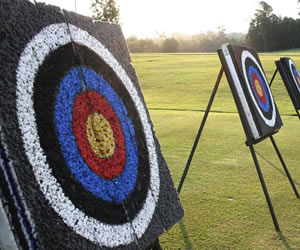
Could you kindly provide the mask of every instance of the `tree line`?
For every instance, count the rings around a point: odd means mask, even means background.
[[[181,34],[177,33],[172,35],[172,37],[167,37],[163,34],[157,38],[153,39],[138,39],[137,37],[133,36],[126,39],[127,44],[130,52],[135,53],[143,52],[147,53],[152,52],[165,52],[169,53],[176,52],[215,52],[223,43],[227,43],[244,44],[245,39],[245,35],[240,33],[236,33],[226,34],[224,27],[219,27],[219,31],[217,32],[210,31],[194,35],[189,35]]]
[[[139,39],[135,37],[130,37],[126,39],[130,52],[215,52],[224,43],[230,43],[248,46],[254,48],[260,52],[265,52],[283,50],[296,48],[300,48],[300,19],[296,19],[278,16],[273,13],[273,9],[270,5],[263,1],[258,2],[259,7],[256,11],[250,23],[247,34],[235,33],[227,34],[225,28],[221,26],[219,27],[217,32],[208,31],[208,32],[189,36],[180,34],[175,34],[170,37],[166,37],[162,35],[158,38],[154,39]]]
[[[260,9],[257,9],[253,19],[251,20],[250,25],[248,32],[246,36],[246,44],[257,49],[259,51],[265,52],[289,49],[298,48],[300,47],[300,19],[296,19],[285,17],[283,18],[274,14],[271,6],[262,0],[259,4]]]
[[[254,48],[260,52],[264,52],[298,48],[300,47],[300,19],[296,19],[278,16],[273,13],[273,9],[267,2],[260,1],[253,18],[251,20],[247,34],[235,33],[227,34],[223,26],[218,27],[217,32],[209,31],[205,33],[200,33],[195,35],[173,34],[170,38],[161,33],[158,38],[139,39],[134,36],[127,38],[126,42],[131,53],[146,52],[215,52],[224,43],[230,43],[249,46]],[[119,9],[114,0],[93,0],[91,7],[94,19],[118,23],[119,21]]]

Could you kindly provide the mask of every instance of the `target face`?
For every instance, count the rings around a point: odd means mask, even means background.
[[[296,68],[292,60],[290,58],[289,60],[289,64],[290,70],[292,74],[294,81],[294,83],[299,93],[300,93],[300,77],[299,73]]]
[[[300,76],[298,71],[292,59],[288,58],[280,58],[280,60],[276,61],[275,62],[275,63],[283,81],[285,85],[292,102],[297,113],[298,115],[298,109],[300,109]]]
[[[261,118],[269,127],[274,127],[276,119],[276,115],[273,98],[270,92],[269,86],[265,77],[264,73],[261,68],[259,64],[253,55],[248,51],[243,51],[241,57],[241,61],[243,69],[244,77],[246,81],[246,85],[252,101]]]
[[[132,139],[135,132],[133,123],[127,115],[127,109],[116,93],[103,78],[101,74],[92,69],[71,67],[65,77],[44,89],[45,72],[40,72],[42,66],[47,68],[47,63],[51,64],[60,57],[60,47],[65,46],[64,49],[72,49],[67,35],[68,30],[66,24],[54,24],[43,29],[27,46],[24,51],[39,47],[39,60],[35,57],[21,56],[17,76],[17,111],[20,129],[23,135],[23,140],[27,156],[33,168],[34,173],[42,191],[55,211],[63,218],[64,222],[74,229],[77,233],[97,243],[111,247],[116,246],[112,238],[115,233],[120,236],[118,240],[121,244],[128,244],[133,240],[131,224],[139,227],[138,237],[142,236],[151,220],[157,201],[159,193],[159,174],[153,136],[147,121],[146,113],[135,89],[129,78],[111,54],[94,38],[84,31],[74,26],[69,26],[72,35],[73,41],[93,53],[103,60],[121,80],[137,110],[136,115],[140,117],[140,123],[135,126],[142,126],[147,136],[143,141],[147,146],[149,160],[138,166],[138,153],[136,142]],[[115,210],[124,217],[117,224],[113,218],[105,219],[80,203],[75,205],[76,198],[72,199],[67,187],[74,181],[66,182],[60,181],[63,177],[58,174],[55,168],[59,168],[61,173],[64,167],[66,172],[71,172],[78,184],[80,192],[91,193],[100,199],[95,201],[100,206],[109,208],[106,203],[113,202],[119,204],[123,202],[133,190],[136,185],[145,181],[150,184],[148,190],[144,190],[145,197],[140,201],[133,201],[138,204],[137,210],[131,217],[132,223],[127,223],[122,205],[116,205]],[[89,120],[91,115],[102,118],[107,126],[115,149],[110,145],[105,146],[111,152],[108,156],[102,155],[98,156],[88,138],[88,132]],[[58,162],[48,163],[47,157],[50,152],[48,137],[56,135],[58,137],[52,145],[55,151],[63,156],[64,162]],[[43,134],[46,129],[50,127],[43,113],[38,107],[52,107],[53,109],[54,125],[49,136]],[[148,175],[147,179],[137,176],[137,167],[143,168]],[[49,38],[53,33],[62,35],[65,39]],[[48,36],[47,42],[41,47],[37,46],[37,42],[42,41]],[[52,96],[57,87],[58,91],[54,104]],[[81,76],[86,83],[87,90],[83,89]],[[35,102],[36,108],[32,102],[36,94],[39,98]],[[42,142],[35,144],[32,148],[32,140]],[[92,139],[97,140],[96,135],[90,135]],[[61,72],[56,72],[55,77],[59,76]],[[107,222],[115,224],[110,227]],[[38,151],[40,158],[35,157]],[[100,128],[105,129],[100,122]],[[61,198],[57,203],[57,196]],[[80,225],[74,222],[81,221]],[[53,55],[48,55],[51,50]],[[44,75],[39,78],[39,73]]]
[[[38,32],[24,33],[24,39],[16,40],[15,45],[7,48],[7,56],[17,48],[14,74],[15,86],[5,94],[1,92],[0,101],[3,108],[1,117],[8,118],[5,124],[9,125],[9,129],[0,127],[5,152],[11,160],[12,180],[17,183],[17,194],[24,203],[21,208],[29,226],[24,231],[31,231],[28,246],[33,238],[39,246],[49,246],[50,243],[60,248],[97,249],[102,248],[144,248],[156,240],[160,234],[177,222],[184,215],[157,140],[133,69],[128,58],[122,58],[122,54],[127,49],[118,26],[85,19],[81,25],[82,17],[65,12],[65,17],[61,17],[61,11],[40,5],[37,10],[26,1],[11,1],[15,4],[11,9],[18,12],[18,15],[41,16],[41,22],[30,19],[34,28],[37,21]],[[2,71],[4,85],[2,91],[14,80],[5,79],[3,72],[8,72],[8,68]],[[13,93],[14,98],[9,107],[4,97]],[[25,12],[26,7],[35,14]],[[55,21],[68,19],[68,23]],[[14,32],[21,32],[19,28]]]
[[[255,141],[278,130],[282,124],[280,117],[263,70],[256,52],[252,49],[244,47],[231,45],[222,45],[222,49],[218,51],[222,63],[236,103],[248,141]]]

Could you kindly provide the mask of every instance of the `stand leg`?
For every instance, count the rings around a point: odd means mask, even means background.
[[[272,135],[271,134],[270,138],[277,154],[283,167],[288,178],[296,195],[297,198],[300,199],[300,197],[297,190],[295,185],[290,175],[287,167],[277,146],[274,139]]]
[[[269,87],[271,87],[273,81],[278,71],[278,69],[277,67],[274,73],[270,82]]]
[[[249,147],[253,158],[258,175],[263,189],[263,191],[265,195],[268,206],[272,217],[275,228],[277,232],[280,232],[280,230],[278,222],[272,205],[271,200],[268,193],[267,188],[265,184],[263,176],[258,162],[255,151],[252,144],[250,144]]]
[[[145,249],[146,250],[162,250],[162,246],[161,248],[158,237],[157,240],[152,244]]]
[[[195,151],[201,135],[203,129],[207,118],[211,107],[218,88],[223,72],[223,66],[220,70],[218,77],[211,96],[207,107],[202,121],[196,137],[190,154],[188,159],[182,176],[178,187],[177,189],[178,195],[180,192],[182,187],[190,165]]]
[[[297,115],[300,120],[300,114],[298,110],[296,110]]]

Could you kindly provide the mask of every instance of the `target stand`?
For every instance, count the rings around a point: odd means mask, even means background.
[[[277,67],[273,75],[269,85],[271,87],[273,81],[278,71],[279,71],[281,77],[285,85],[292,102],[299,120],[300,118],[300,112],[299,114],[300,106],[300,75],[292,59],[288,58],[280,58],[280,60],[275,61],[276,67]]]
[[[295,193],[299,200],[299,194],[278,147],[274,139],[273,135],[278,132],[282,124],[282,122],[268,84],[259,59],[255,50],[249,48],[233,45],[224,44],[218,52],[222,65],[203,118],[182,176],[176,192],[180,193],[186,176],[188,172],[193,156],[197,146],[206,121],[219,85],[224,71],[226,76],[234,98],[239,114],[246,136],[246,144],[250,150],[266,200],[271,214],[276,231],[280,233],[280,229],[272,204],[254,148],[254,145],[270,137],[270,139],[288,178]]]

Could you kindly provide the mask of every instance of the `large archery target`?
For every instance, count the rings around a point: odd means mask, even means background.
[[[300,94],[300,75],[295,66],[292,60],[290,58],[289,60],[289,67],[291,72],[292,78],[293,76],[294,83],[296,87],[296,88]]]
[[[67,225],[73,229],[76,233],[101,246],[113,247],[132,243],[135,239],[134,235],[139,238],[145,233],[150,223],[156,207],[160,190],[160,183],[158,162],[154,138],[145,108],[133,84],[125,71],[111,53],[96,39],[83,30],[71,24],[62,24],[49,25],[40,31],[26,46],[20,58],[17,73],[17,89],[16,94],[17,116],[26,155],[29,161],[41,191],[51,206]],[[87,159],[94,151],[86,152],[80,151],[80,143],[87,140],[80,131],[75,133],[69,124],[75,119],[72,115],[73,111],[87,113],[73,108],[78,97],[82,96],[83,100],[88,100],[89,95],[95,96],[95,100],[103,101],[108,108],[112,107],[113,112],[107,112],[97,109],[90,112],[99,114],[106,119],[114,134],[116,143],[120,146],[120,155],[125,155],[128,160],[125,165],[120,166],[116,163],[117,172],[109,169],[97,171]],[[96,55],[100,63],[106,66],[119,80],[119,86],[126,94],[130,100],[126,102],[119,97],[117,88],[109,86],[110,82],[106,81],[93,63],[85,67],[74,67],[74,61],[67,62],[68,58],[61,58],[62,64],[67,73],[60,79],[54,77],[54,87],[43,85],[42,67],[59,56],[62,50],[71,54],[71,42],[92,55]],[[116,210],[122,219],[106,218],[94,212],[92,208],[85,206],[84,202],[75,197],[77,189],[87,200],[94,199],[95,205],[100,206],[108,210],[112,208]],[[130,207],[131,214],[121,216],[124,204],[130,206],[135,197],[131,194],[139,191],[139,185],[145,180],[149,183],[144,190],[144,196],[137,201],[137,208]],[[43,127],[42,112],[49,112],[53,117],[53,125],[49,126],[51,132],[45,131],[47,126]],[[142,139],[129,140],[134,134],[137,126],[141,126],[144,132]],[[140,143],[145,144],[147,155],[143,157],[137,150]],[[134,108],[134,119],[126,118],[130,102]],[[38,93],[45,97],[49,93],[49,98],[45,98],[37,105],[35,96]],[[55,147],[53,152],[45,146],[52,137]],[[73,178],[68,179],[58,172],[72,173]],[[119,123],[109,123],[109,120],[118,117]],[[49,111],[39,104],[51,104]],[[55,159],[55,152],[59,152],[63,159]],[[93,155],[95,161],[104,161],[101,157]],[[86,81],[86,90],[81,83],[82,77]],[[145,169],[146,176],[140,173],[140,168]],[[75,189],[75,195],[71,195],[70,188]],[[141,166],[141,162],[147,162],[147,166]],[[59,165],[52,165],[59,162],[64,162]],[[57,75],[64,74],[58,70]],[[40,136],[48,134],[45,138]]]
[[[256,59],[249,51],[244,50],[241,56],[241,60],[243,71],[244,76],[246,83],[247,89],[251,98],[251,100],[260,117],[269,127],[273,127],[275,125],[276,117],[276,111],[273,98],[263,71]]]

